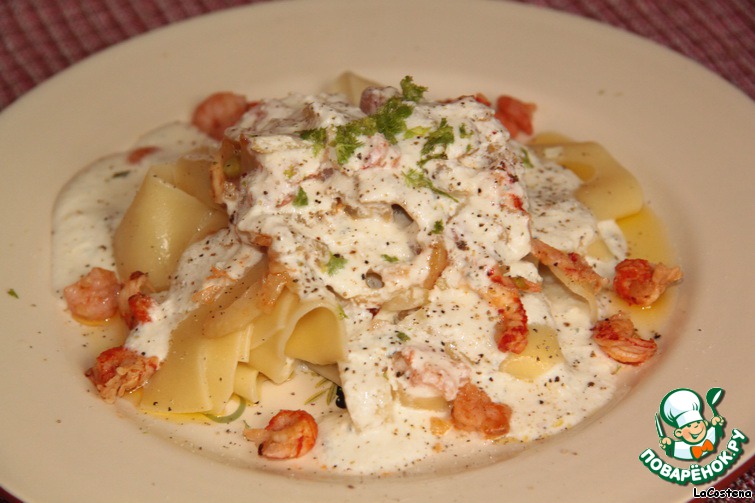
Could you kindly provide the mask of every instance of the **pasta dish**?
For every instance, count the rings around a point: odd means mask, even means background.
[[[557,135],[532,136],[533,105],[504,95],[492,103],[481,93],[434,101],[426,88],[405,77],[398,87],[382,87],[349,73],[341,77],[332,92],[252,101],[236,93],[215,93],[197,106],[190,124],[171,124],[148,135],[131,151],[99,162],[77,175],[58,198],[54,226],[54,282],[75,319],[86,324],[120,324],[124,338],[97,356],[86,373],[100,397],[109,403],[128,396],[143,413],[178,417],[193,414],[236,425],[252,450],[266,463],[298,463],[308,459],[322,471],[353,474],[390,474],[466,448],[481,452],[544,438],[574,426],[612,400],[621,369],[650,361],[657,349],[655,326],[648,315],[682,276],[680,269],[639,255],[625,222],[647,212],[638,181],[596,143],[572,141]],[[314,380],[325,394],[279,406],[264,390],[300,379]]]

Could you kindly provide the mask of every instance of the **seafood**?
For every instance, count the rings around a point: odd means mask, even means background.
[[[250,107],[250,105],[244,96],[229,92],[219,92],[210,95],[201,102],[196,108],[191,119],[191,123],[204,133],[218,141],[222,139],[226,129],[236,123]]]
[[[592,338],[606,354],[617,362],[628,364],[640,364],[651,358],[657,350],[657,345],[654,340],[647,340],[640,337],[636,334],[634,325],[630,318],[622,311],[608,318],[600,321],[592,329]]]
[[[491,280],[491,287],[482,296],[497,309],[500,319],[496,326],[495,336],[499,350],[519,354],[527,347],[527,315],[521,300],[516,282],[510,277],[502,274],[497,269],[488,273]]]
[[[456,396],[460,386],[469,380],[469,368],[465,365],[445,357],[439,357],[431,350],[415,347],[406,347],[395,354],[394,360],[396,369],[408,378],[410,384],[414,386],[426,385],[439,390],[446,400],[453,400]]]
[[[121,286],[114,272],[103,268],[95,267],[78,281],[66,287],[63,292],[68,308],[75,317],[81,320],[93,322],[104,321],[116,315],[119,307],[118,303],[119,293]]]
[[[124,285],[118,296],[118,304],[119,312],[129,328],[134,328],[137,324],[151,321],[147,310],[153,305],[153,300],[148,294],[154,292],[154,289],[150,283],[147,274],[137,271],[135,271]]]
[[[269,459],[287,459],[296,458],[304,455],[314,447],[318,433],[317,423],[311,415],[305,411],[299,410],[281,410],[272,418],[267,426],[263,429],[246,428],[243,433],[246,439],[257,444],[259,455]]]
[[[552,269],[554,268],[561,272],[570,280],[587,287],[596,293],[607,285],[607,280],[595,272],[581,255],[573,252],[569,253],[559,250],[549,245],[538,239],[533,238],[531,242],[533,255],[545,265]]]
[[[505,404],[493,402],[485,392],[473,384],[467,383],[460,388],[452,405],[451,418],[453,426],[457,429],[482,433],[488,438],[496,438],[508,434],[510,426],[511,408]]]
[[[126,348],[119,346],[103,351],[97,358],[94,366],[86,371],[85,375],[89,378],[96,387],[99,394],[106,402],[111,403],[126,393],[134,390],[145,384],[158,368],[159,362],[156,357],[146,357]]]
[[[653,264],[643,259],[625,259],[616,266],[613,287],[618,296],[631,305],[648,306],[654,303],[666,289],[670,285],[682,279],[682,270],[678,267],[670,268],[661,263]]]
[[[496,102],[496,110],[495,117],[499,120],[510,133],[512,137],[516,138],[520,132],[529,135],[533,133],[532,117],[536,107],[534,104],[525,102],[509,96],[503,95],[498,98]]]

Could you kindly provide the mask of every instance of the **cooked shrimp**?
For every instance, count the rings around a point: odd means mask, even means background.
[[[503,275],[497,268],[487,273],[491,280],[491,287],[482,295],[491,305],[497,309],[500,319],[496,326],[496,337],[498,349],[504,352],[520,353],[527,347],[528,318],[520,297],[519,290],[514,280],[510,277]]]
[[[435,352],[431,349],[425,349],[417,347],[405,347],[394,355],[395,369],[407,377],[412,386],[429,386],[439,391],[445,399],[450,401],[454,399],[460,387],[468,381],[470,372],[468,367],[462,363],[451,359]]]
[[[245,97],[241,95],[229,92],[219,92],[210,95],[206,98],[196,107],[191,120],[192,124],[209,136],[217,140],[221,140],[227,128],[237,123],[250,106]]]
[[[451,418],[453,426],[458,429],[466,431],[480,432],[489,438],[496,438],[507,434],[510,428],[511,408],[505,404],[493,402],[485,392],[470,382],[460,388],[452,404]]]
[[[616,272],[613,283],[614,289],[618,296],[631,305],[648,306],[655,302],[666,289],[670,285],[682,279],[682,270],[678,267],[670,268],[661,263],[653,264],[643,259],[625,259],[615,267]]]
[[[126,348],[119,346],[107,350],[101,353],[97,358],[94,366],[86,371],[86,376],[92,381],[101,397],[107,402],[112,403],[119,397],[138,388],[148,381],[160,365],[157,357],[146,357]]]
[[[621,363],[632,364],[639,364],[645,362],[655,354],[657,346],[654,340],[647,340],[638,336],[631,320],[625,313],[620,312],[597,323],[592,329],[593,339],[608,356]]]
[[[73,316],[84,321],[105,321],[118,313],[118,296],[121,286],[114,272],[99,267],[95,267],[78,281],[64,288],[63,293],[69,309]]]
[[[151,321],[148,310],[153,304],[153,300],[148,294],[154,292],[154,289],[149,281],[147,273],[137,271],[132,273],[129,279],[124,285],[118,296],[118,305],[120,313],[129,328],[134,328],[137,324]]]
[[[531,239],[532,253],[543,264],[551,268],[556,268],[572,281],[588,287],[595,293],[599,292],[601,289],[607,285],[607,280],[596,273],[583,257],[579,254],[574,252],[568,253],[555,248],[538,239]]]
[[[497,99],[495,116],[504,126],[509,132],[513,138],[516,138],[521,131],[530,136],[533,132],[532,117],[537,105],[530,103],[526,103],[510,96],[503,95]]]
[[[287,459],[296,458],[304,455],[314,447],[318,433],[318,427],[316,422],[310,414],[302,410],[282,410],[272,418],[267,426],[263,429],[246,428],[243,432],[245,438],[255,443],[258,447],[258,452],[260,456],[270,459]]]
[[[130,164],[136,164],[146,157],[158,151],[160,147],[152,146],[146,146],[144,147],[140,147],[130,151],[127,157],[127,162]]]

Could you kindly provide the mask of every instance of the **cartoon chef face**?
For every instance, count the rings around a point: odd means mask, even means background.
[[[703,441],[707,435],[708,421],[704,420],[692,422],[680,428],[676,428],[674,431],[674,436],[678,439],[692,445],[697,444]]]
[[[688,389],[677,389],[666,395],[661,403],[661,414],[665,422],[675,427],[674,434],[676,438],[689,444],[697,444],[705,439],[708,428],[708,423],[703,417],[701,413],[702,405],[702,400],[699,395],[693,391]]]

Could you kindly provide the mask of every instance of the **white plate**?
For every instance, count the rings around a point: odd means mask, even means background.
[[[752,203],[755,108],[747,97],[701,67],[651,43],[592,22],[536,8],[501,2],[410,1],[351,2],[329,1],[275,2],[215,14],[160,30],[107,50],[42,85],[0,115],[0,158],[5,179],[0,200],[2,226],[0,386],[0,485],[26,501],[91,501],[104,496],[110,501],[231,501],[285,497],[287,501],[482,501],[502,497],[515,501],[546,501],[563,499],[629,501],[687,500],[693,489],[661,481],[637,460],[643,449],[658,447],[653,418],[663,394],[679,386],[703,392],[714,385],[727,391],[719,410],[730,426],[755,435],[755,416],[752,412],[752,264]],[[128,148],[139,134],[168,121],[187,117],[193,104],[210,92],[223,89],[244,91],[250,96],[278,96],[290,90],[314,91],[345,68],[389,83],[410,73],[439,97],[479,91],[492,95],[505,92],[539,104],[535,126],[601,142],[641,179],[651,204],[667,221],[686,275],[672,329],[666,332],[664,349],[638,385],[618,405],[587,426],[530,449],[513,460],[428,481],[409,478],[322,481],[287,478],[231,467],[145,434],[91,394],[82,372],[88,363],[75,357],[82,340],[60,310],[50,287],[50,214],[57,191],[77,169],[101,155]],[[13,287],[19,299],[4,293]]]

